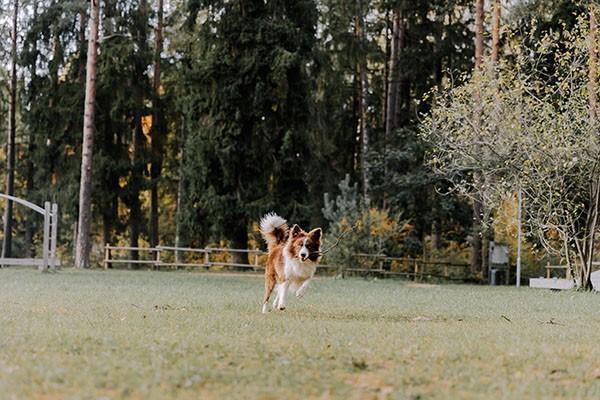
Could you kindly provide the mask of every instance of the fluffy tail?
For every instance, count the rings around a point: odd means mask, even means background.
[[[261,219],[260,224],[260,231],[270,250],[274,246],[283,242],[287,239],[289,228],[286,220],[274,213],[268,213]]]

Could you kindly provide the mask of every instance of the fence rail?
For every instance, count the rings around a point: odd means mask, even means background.
[[[268,254],[258,249],[238,249],[207,247],[203,248],[176,247],[172,246],[142,247],[112,246],[106,243],[103,266],[106,270],[112,264],[146,265],[154,269],[167,268],[191,268],[208,269],[212,267],[227,267],[247,269],[256,271],[264,269],[264,257]],[[353,255],[355,262],[353,267],[340,268],[330,265],[317,265],[320,270],[331,270],[343,276],[350,274],[369,275],[377,275],[383,277],[403,276],[411,278],[416,281],[433,278],[438,278],[448,280],[466,280],[471,278],[469,264],[430,260],[405,257],[395,257],[382,254],[369,254],[359,253]],[[133,251],[138,252],[139,259],[130,259],[125,256],[115,257],[115,255],[126,251]],[[231,257],[234,254],[247,254],[248,263],[241,263]],[[190,259],[181,258],[181,254],[190,254]]]
[[[103,264],[104,270],[113,264],[134,264],[148,265],[155,269],[159,269],[163,267],[178,268],[207,268],[215,266],[226,267],[232,267],[252,269],[258,269],[263,268],[259,262],[259,257],[265,253],[259,250],[214,248],[195,248],[170,246],[144,247],[112,246],[106,243],[105,248]],[[225,256],[236,253],[245,253],[249,255],[254,255],[252,264],[227,261]],[[125,251],[134,251],[139,253],[142,257],[137,259],[123,258],[115,258],[114,253],[124,252]],[[182,254],[189,253],[203,255],[202,260],[182,261],[178,258]],[[211,259],[211,255],[221,255],[220,259],[215,260]]]
[[[358,267],[343,268],[344,273],[371,274],[376,274],[382,276],[403,276],[412,278],[416,281],[431,278],[438,278],[446,280],[453,280],[464,281],[472,278],[470,271],[470,265],[466,263],[459,263],[443,261],[421,259],[406,257],[395,257],[382,254],[371,254],[359,253],[354,255],[355,260],[357,261]]]

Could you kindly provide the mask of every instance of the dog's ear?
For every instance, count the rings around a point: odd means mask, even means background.
[[[309,237],[313,240],[318,241],[321,239],[322,235],[322,229],[320,228],[316,228],[309,232]]]
[[[294,237],[298,236],[299,233],[300,235],[301,229],[297,224],[294,224],[291,230],[291,236]]]

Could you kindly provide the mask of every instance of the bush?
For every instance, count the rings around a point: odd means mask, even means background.
[[[359,193],[356,184],[351,185],[348,174],[339,184],[340,193],[335,200],[330,200],[328,194],[325,195],[323,213],[324,217],[329,221],[329,229],[323,250],[333,246],[326,256],[326,263],[342,267],[353,265],[360,260],[367,264],[375,261],[371,259],[357,258],[356,254],[397,254],[401,252],[406,235],[413,228],[405,221],[401,220],[401,214],[392,215],[389,210],[371,207],[367,204]]]

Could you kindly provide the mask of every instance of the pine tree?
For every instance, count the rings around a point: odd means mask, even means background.
[[[17,93],[17,38],[19,7],[19,0],[14,0],[13,7],[11,42],[11,62],[10,73],[8,131],[7,142],[7,158],[6,181],[6,194],[10,196],[14,196],[15,172],[15,157],[16,119]],[[4,216],[4,236],[2,254],[2,258],[10,258],[12,254],[13,207],[13,201],[9,199],[6,206]]]
[[[86,73],[86,93],[84,119],[80,188],[78,229],[75,258],[75,266],[78,268],[86,268],[90,267],[91,227],[92,220],[91,213],[92,164],[93,147],[96,83],[96,64],[98,41],[98,34],[100,11],[100,0],[90,0],[90,13],[91,17],[87,64]]]
[[[305,211],[306,191],[303,166],[309,152],[305,126],[309,118],[307,66],[315,38],[316,8],[313,1],[306,0],[293,2],[279,1],[260,2],[240,0],[229,2],[214,2],[210,10],[205,10],[208,19],[202,26],[195,26],[189,45],[193,52],[184,82],[188,107],[193,111],[186,122],[188,133],[184,175],[188,188],[185,198],[188,225],[193,236],[201,226],[205,237],[216,239],[224,236],[230,240],[232,247],[243,248],[247,247],[249,223],[263,212],[273,209],[299,222],[308,218]],[[197,19],[194,13],[189,20]]]

